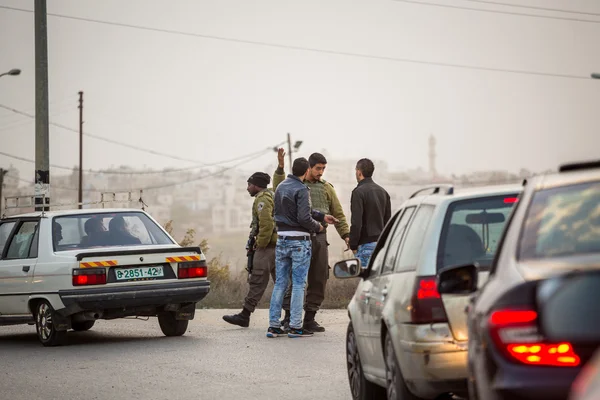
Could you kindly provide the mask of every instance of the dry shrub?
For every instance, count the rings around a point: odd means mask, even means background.
[[[247,272],[243,270],[237,274],[232,272],[229,264],[223,262],[222,253],[207,260],[208,268],[208,278],[211,284],[208,296],[199,303],[197,307],[206,308],[241,308],[245,297],[248,292]],[[360,279],[347,279],[343,280],[337,279],[331,275],[326,288],[325,299],[322,305],[324,309],[332,308],[337,309],[346,307],[353,296]],[[271,280],[257,308],[268,308],[274,283]],[[194,229],[189,229],[179,243],[183,246],[192,246],[195,241],[195,233]],[[207,240],[203,239],[198,245],[206,255],[209,248]],[[171,234],[173,229],[171,220],[164,227]]]

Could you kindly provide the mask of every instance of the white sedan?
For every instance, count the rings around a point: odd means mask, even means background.
[[[97,319],[112,319],[135,316],[157,316],[161,330],[167,336],[180,336],[185,333],[189,320],[194,318],[196,304],[209,293],[206,258],[199,247],[182,247],[148,214],[138,209],[87,210],[39,212],[0,219],[0,325],[35,324],[38,337],[44,346],[65,344],[68,330],[82,331],[89,330]]]

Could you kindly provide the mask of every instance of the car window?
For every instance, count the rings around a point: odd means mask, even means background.
[[[600,253],[600,182],[593,182],[538,191],[533,197],[525,219],[519,245],[519,259],[538,259],[595,253]]]
[[[145,214],[141,212],[119,212],[115,213],[100,213],[71,215],[54,218],[52,224],[54,251],[63,251],[73,249],[92,248],[120,246],[129,246],[159,244],[173,244],[173,242],[160,226],[159,226]]]
[[[517,201],[518,193],[514,194],[464,200],[453,202],[448,208],[442,230],[438,251],[437,270],[451,266],[477,263],[481,268],[489,268],[494,258],[505,227],[513,208]]]
[[[7,222],[0,225],[0,255],[4,254],[4,249],[6,246],[9,236],[13,229],[16,223],[17,222]]]
[[[39,221],[24,221],[19,227],[17,231],[11,240],[7,252],[6,259],[24,259],[29,257],[31,245],[35,236]]]
[[[394,266],[396,262],[396,258],[400,248],[402,238],[404,234],[407,225],[414,212],[416,207],[414,206],[406,209],[402,215],[399,221],[394,229],[393,235],[389,244],[387,247],[387,251],[383,265],[382,273],[388,273],[394,271]]]
[[[369,264],[369,278],[372,278],[378,275],[381,270],[387,247],[385,247],[391,236],[390,233],[396,224],[397,221],[403,210],[400,210],[392,216],[390,220],[386,225],[379,238],[376,246],[370,259]]]
[[[417,211],[409,227],[396,262],[395,269],[398,272],[403,271],[414,270],[418,264],[420,252],[422,247],[426,231],[434,211],[435,207],[428,205],[421,205]]]

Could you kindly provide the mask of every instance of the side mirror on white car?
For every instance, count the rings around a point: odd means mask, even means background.
[[[340,261],[334,265],[334,268],[333,272],[335,277],[339,279],[345,279],[352,278],[360,276],[362,270],[360,260],[356,258]]]

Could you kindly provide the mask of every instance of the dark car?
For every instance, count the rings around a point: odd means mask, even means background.
[[[591,358],[593,345],[556,340],[541,328],[540,307],[555,295],[563,299],[562,291],[552,291],[550,286],[540,292],[540,281],[574,271],[588,271],[600,268],[600,161],[562,166],[556,174],[536,177],[524,183],[524,189],[505,229],[486,283],[477,290],[477,265],[467,265],[448,268],[438,273],[438,289],[444,299],[471,296],[468,308],[468,361],[470,398],[484,400],[517,399],[566,399],[572,384],[582,365]],[[590,305],[565,301],[563,305],[555,303],[556,307],[568,305],[572,313]],[[599,313],[587,315],[597,321]],[[568,309],[561,309],[563,317]]]

